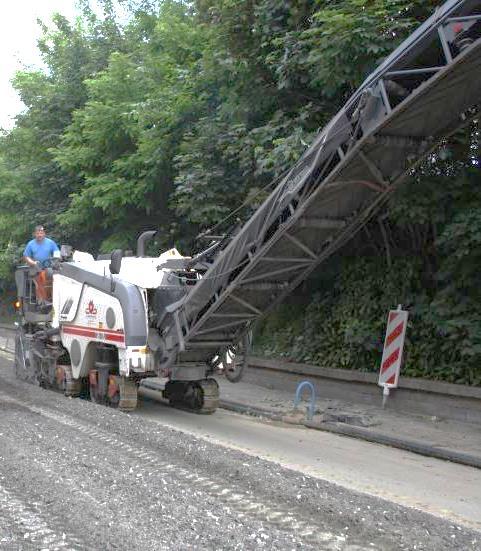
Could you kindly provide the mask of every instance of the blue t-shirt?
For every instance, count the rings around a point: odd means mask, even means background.
[[[60,251],[57,245],[52,239],[45,237],[41,242],[37,242],[36,239],[32,239],[27,245],[25,249],[23,255],[31,258],[36,261],[39,261],[42,267],[48,267],[50,259],[53,255],[54,251]]]

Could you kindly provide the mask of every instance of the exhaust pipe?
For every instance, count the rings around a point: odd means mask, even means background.
[[[139,237],[137,241],[137,257],[144,257],[145,255],[145,246],[146,242],[150,240],[157,234],[157,230],[149,230],[151,231],[146,231],[142,233]]]

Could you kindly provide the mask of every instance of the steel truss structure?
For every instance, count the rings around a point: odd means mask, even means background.
[[[385,203],[395,189],[429,153],[434,151],[447,136],[476,117],[481,99],[481,0],[449,0],[374,71],[320,134],[293,169],[284,177],[268,198],[240,230],[222,243],[209,269],[184,298],[172,308],[173,323],[163,332],[178,347],[177,365],[207,360],[218,348],[237,342],[256,320],[274,308],[320,264],[352,238]]]

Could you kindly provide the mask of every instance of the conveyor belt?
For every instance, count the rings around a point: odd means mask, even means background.
[[[244,226],[218,254],[205,276],[191,290],[175,313],[177,326],[171,328],[171,335],[179,344],[183,361],[201,360],[223,343],[236,342],[254,321],[272,309],[319,265],[345,243],[379,210],[396,187],[444,139],[475,116],[481,99],[481,0],[450,0],[441,7],[372,74],[320,134],[301,159]]]

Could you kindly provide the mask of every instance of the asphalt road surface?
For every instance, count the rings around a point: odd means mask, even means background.
[[[200,549],[245,549],[408,550],[481,549],[480,533],[443,519],[332,483],[294,468],[288,469],[276,462],[194,435],[195,431],[173,428],[176,412],[151,402],[144,402],[137,413],[125,414],[84,401],[73,399],[15,380],[10,360],[3,356],[0,360],[0,550],[113,549],[123,550]],[[245,431],[245,419],[239,416],[239,422],[231,421],[231,437],[235,442],[235,431]],[[256,429],[268,435],[273,427],[259,422]],[[169,411],[169,422],[162,423],[161,411]],[[352,473],[356,471],[355,452],[352,458]],[[186,412],[177,412],[185,425]],[[198,418],[192,414],[193,427]]]
[[[273,422],[267,419],[242,415],[219,409],[214,416],[195,416],[171,408],[159,397],[159,393],[143,388],[141,392],[143,400],[136,414],[211,442],[274,462],[307,475],[332,482],[349,489],[383,498],[398,504],[419,509],[481,531],[481,470],[447,461],[427,457],[382,445],[340,436],[326,431],[308,430],[302,427]]]

